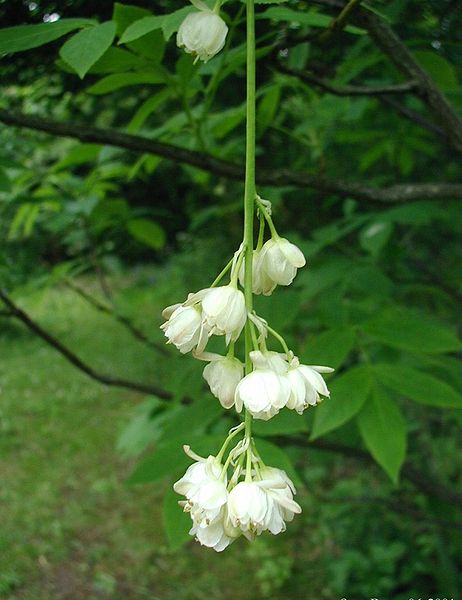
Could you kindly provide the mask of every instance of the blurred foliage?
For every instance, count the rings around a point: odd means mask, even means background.
[[[255,428],[268,462],[286,469],[308,488],[298,550],[281,557],[273,541],[260,540],[247,553],[262,558],[256,574],[262,598],[286,587],[297,598],[303,593],[300,572],[313,557],[324,566],[326,595],[411,597],[434,593],[457,596],[457,573],[462,567],[459,512],[442,498],[416,490],[400,473],[404,461],[430,478],[436,473],[450,490],[460,490],[460,426],[462,422],[460,311],[462,293],[461,200],[418,200],[390,205],[321,193],[317,189],[261,186],[260,195],[272,201],[278,229],[303,249],[309,264],[290,287],[256,302],[256,309],[284,334],[303,362],[332,365],[337,370],[329,383],[333,398],[302,417],[283,413]],[[109,304],[111,310],[149,331],[148,338],[161,343],[159,309],[210,283],[240,242],[242,184],[150,155],[2,127],[0,133],[0,283],[19,299],[93,273],[101,288],[91,292]],[[184,2],[37,2],[0,1],[2,27],[36,24],[43,39],[39,47],[28,46],[27,30],[0,31],[0,53],[18,50],[1,58],[0,107],[58,120],[116,128],[242,164],[245,146],[245,30],[241,3],[228,1],[224,6],[230,28],[228,47],[205,66],[175,48],[174,33],[180,21],[168,13],[184,9]],[[308,69],[338,85],[387,85],[401,81],[400,75],[362,30],[350,27],[323,46],[305,41],[274,54],[273,45],[283,39],[308,36],[331,22],[326,12],[308,2],[291,0],[282,7],[259,6],[258,166],[269,170],[283,167],[376,186],[410,182],[460,182],[460,160],[438,136],[402,116],[377,97],[335,97],[278,70],[278,63],[293,69]],[[126,456],[144,457],[130,477],[133,483],[160,482],[178,476],[188,463],[180,448],[186,441],[198,452],[213,453],[236,417],[224,413],[204,390],[200,364],[173,353],[156,359],[155,378],[175,396],[171,403],[150,396],[141,401],[117,445]],[[461,114],[462,7],[452,0],[371,2],[382,13]],[[347,459],[290,444],[290,437],[367,450],[391,479],[369,468],[353,468]],[[166,533],[173,549],[187,540],[187,526],[170,491],[163,502]],[[109,282],[124,273],[136,273],[142,264],[150,266],[128,286],[111,291]],[[420,99],[408,94],[399,101],[429,118]],[[84,35],[93,52],[80,54],[74,46]],[[147,32],[144,17],[168,15]],[[1,330],[13,336],[20,334],[5,321]],[[106,589],[113,584],[103,576],[99,584]],[[51,28],[65,25],[60,36]],[[43,30],[43,21],[58,20]]]

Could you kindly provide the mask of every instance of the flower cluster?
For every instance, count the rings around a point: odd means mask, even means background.
[[[329,367],[303,365],[288,347],[283,337],[249,307],[246,301],[243,265],[246,248],[242,245],[210,287],[188,295],[184,302],[165,308],[163,315],[167,319],[161,327],[168,341],[184,353],[192,351],[194,357],[208,363],[202,373],[212,393],[226,409],[235,408],[236,412],[246,414],[244,435],[223,464],[222,459],[229,441],[244,428],[244,423],[232,430],[219,454],[205,459],[189,452],[196,460],[173,488],[187,499],[179,503],[190,513],[193,524],[190,533],[202,544],[220,552],[241,534],[250,540],[265,531],[275,534],[285,530],[285,525],[302,509],[293,499],[295,488],[285,472],[265,465],[259,455],[250,430],[251,418],[269,420],[284,408],[300,413],[330,395],[322,374],[333,372]],[[291,285],[299,268],[305,265],[305,258],[299,248],[277,234],[272,218],[270,204],[257,197],[261,233],[252,255],[252,293],[270,295],[278,285]],[[223,336],[227,351],[223,355],[205,351],[211,335]],[[248,333],[244,361],[235,355],[235,346],[245,326]],[[281,344],[283,353],[268,349],[269,334]],[[270,228],[271,238],[264,242],[265,224]],[[229,282],[222,286],[222,280],[229,272]],[[232,468],[232,475],[228,478],[228,471]]]
[[[225,464],[221,463],[221,455],[202,458],[191,452],[188,446],[184,450],[196,460],[174,486],[176,492],[187,498],[179,503],[185,512],[189,512],[192,520],[191,534],[203,545],[220,552],[242,535],[251,541],[265,530],[275,535],[286,530],[286,522],[293,520],[294,515],[301,512],[301,508],[293,498],[295,491],[294,485],[285,472],[277,468],[266,466],[254,449],[249,448],[245,449],[241,442],[230,452]],[[244,470],[242,466],[244,455],[248,450],[250,457]],[[232,476],[228,479],[228,468],[230,464],[233,468]],[[227,441],[236,434],[237,430],[231,431]]]
[[[271,203],[259,197],[255,190],[255,168],[254,119],[249,119],[247,128],[244,236],[242,244],[211,286],[191,294],[182,303],[167,307],[162,314],[166,320],[161,326],[168,342],[184,354],[191,352],[195,358],[208,363],[203,370],[203,376],[213,394],[225,409],[235,409],[236,421],[243,412],[243,422],[231,430],[218,454],[202,458],[185,446],[185,451],[195,461],[174,485],[174,490],[186,498],[179,503],[192,519],[191,533],[202,545],[221,551],[241,535],[251,540],[263,532],[279,534],[302,508],[294,499],[295,487],[284,471],[264,464],[252,434],[252,419],[269,420],[285,408],[300,414],[330,395],[322,375],[333,371],[330,367],[302,365],[299,359],[289,348],[284,338],[253,310],[253,295],[270,296],[278,286],[289,286],[307,261],[298,247],[278,234],[272,219]],[[195,57],[206,62],[223,48],[229,28],[219,14],[223,0],[216,0],[213,11],[201,0],[190,0],[197,10],[189,14],[180,25],[176,44]],[[247,78],[247,114],[255,114],[255,79],[254,67]],[[205,350],[211,336],[223,336],[225,349],[222,355]],[[248,61],[255,63],[255,23],[247,29]],[[249,24],[255,20],[253,0],[247,0],[247,16]],[[258,243],[253,243],[255,208],[259,219]],[[272,349],[268,341],[270,335],[281,345],[279,353]],[[229,442],[242,431],[242,437],[232,449],[228,451]],[[245,328],[243,353],[238,342]],[[229,282],[222,281],[229,273]]]

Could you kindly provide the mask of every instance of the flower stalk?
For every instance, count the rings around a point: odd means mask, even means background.
[[[255,15],[254,0],[247,0],[247,18],[246,53],[247,57],[246,86],[246,150],[245,173],[244,204],[244,238],[243,242],[245,255],[244,280],[244,293],[247,312],[251,313],[253,309],[253,236],[256,191],[255,168],[256,122],[256,59],[255,36]],[[251,324],[247,320],[245,335],[245,374],[248,375],[252,370],[250,355],[252,348],[252,337]],[[250,442],[252,429],[252,416],[246,408],[245,413],[245,437]],[[247,467],[246,482],[250,476],[249,470],[251,447],[250,443],[247,452]]]

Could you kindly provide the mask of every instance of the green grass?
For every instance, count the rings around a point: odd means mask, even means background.
[[[217,555],[192,543],[175,553],[169,549],[162,527],[162,496],[165,485],[130,487],[124,481],[135,463],[118,455],[115,449],[117,439],[142,396],[96,383],[77,370],[51,348],[18,325],[4,319],[0,323],[0,523],[0,597],[9,600],[113,599],[188,600],[207,598],[279,598],[277,590],[290,576],[295,538],[289,535],[280,540],[264,539],[251,546],[242,541],[235,544],[224,554]],[[95,310],[68,290],[58,289],[21,299],[21,303],[36,319],[99,370],[156,383],[166,377],[164,365],[155,353],[133,339],[120,325]],[[150,306],[151,314],[140,312],[145,326],[157,331],[155,315],[160,307]]]

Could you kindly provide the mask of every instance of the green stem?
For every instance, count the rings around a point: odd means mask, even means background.
[[[242,423],[233,430],[228,436],[224,442],[219,452],[216,457],[219,462],[221,462],[223,457],[230,442],[236,435],[241,432],[243,427],[242,427]]]
[[[260,210],[260,219],[259,232],[256,249],[258,251],[262,248],[264,240],[265,223],[265,219]]]
[[[268,332],[280,342],[287,356],[289,356],[290,352],[290,351],[283,337],[276,331],[269,326],[267,326]]]
[[[261,213],[268,224],[271,234],[274,239],[278,239],[279,237],[271,217],[268,213],[263,203],[260,202],[257,197],[256,202],[257,204],[260,209],[260,213]]]
[[[230,259],[230,260],[213,282],[210,287],[214,287],[217,285],[230,269],[232,265],[234,259]]]
[[[246,101],[246,154],[245,177],[244,206],[244,241],[245,261],[244,292],[247,312],[251,313],[253,309],[252,280],[253,236],[256,190],[255,177],[256,115],[256,60],[255,37],[255,17],[254,0],[247,0],[247,67],[246,86],[247,90]],[[252,348],[250,324],[247,320],[245,334],[245,369],[246,375],[252,371],[252,366],[249,354]],[[250,441],[252,426],[252,417],[246,409],[245,418],[245,435]]]

